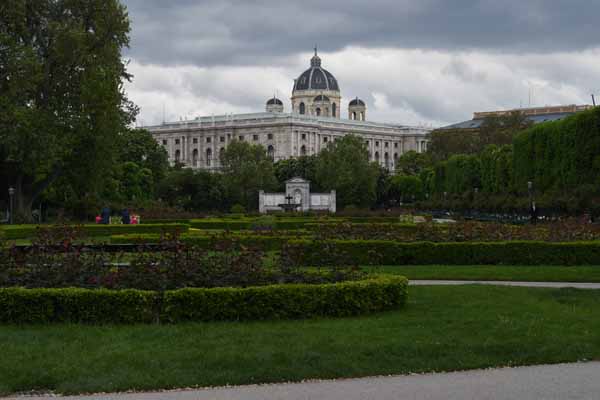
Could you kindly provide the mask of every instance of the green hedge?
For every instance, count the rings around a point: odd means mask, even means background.
[[[319,316],[330,317],[341,317],[376,312],[400,307],[406,302],[408,281],[405,277],[379,277],[372,279],[331,284],[311,285],[302,284],[290,285],[276,285],[238,289],[232,288],[197,289],[184,289],[165,293],[164,304],[161,320],[170,322],[195,321],[276,319],[293,318],[306,318]]]
[[[302,265],[336,265],[347,263],[362,265],[490,265],[498,264],[517,265],[600,265],[600,242],[580,242],[558,243],[527,241],[489,242],[455,242],[443,243],[421,242],[408,243],[389,241],[342,240],[322,241],[290,240],[290,245],[300,250],[294,252],[297,262]],[[338,255],[343,253],[344,257]]]
[[[117,225],[92,224],[79,226],[82,234],[89,237],[108,236],[119,234],[160,234],[164,232],[173,232],[177,231],[183,233],[189,231],[189,224],[151,224],[129,225]],[[0,229],[4,234],[4,239],[8,240],[23,239],[31,238],[35,236],[38,228],[47,229],[61,229],[60,226],[46,225],[13,225],[7,226]]]
[[[39,324],[59,322],[84,323],[147,323],[154,322],[173,323],[186,321],[245,320],[323,317],[340,317],[382,311],[400,307],[406,303],[408,279],[396,276],[380,276],[370,279],[331,284],[318,284],[277,285],[243,288],[191,288],[165,292],[162,296],[156,292],[133,290],[95,290],[70,288],[64,289],[34,289],[12,288],[0,289],[0,323],[30,323]]]
[[[324,224],[337,224],[342,223],[365,224],[400,224],[409,228],[416,224],[404,222],[399,217],[340,217],[318,218],[296,217],[279,217],[269,216],[271,219],[267,221],[260,218],[252,218],[244,217],[235,219],[231,218],[214,218],[194,219],[190,221],[191,227],[197,229],[207,229],[212,230],[216,229],[233,231],[238,230],[248,230],[264,224],[269,225],[272,229],[281,230],[290,230],[303,229],[310,225],[314,228],[315,225]]]
[[[0,291],[0,323],[33,323],[70,322],[93,323],[148,323],[153,321],[155,317],[156,294],[154,292],[135,290],[116,290],[100,289],[94,290],[74,288],[42,289],[4,288]]]

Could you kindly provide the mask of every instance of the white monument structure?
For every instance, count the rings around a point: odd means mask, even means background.
[[[234,139],[262,145],[269,156],[275,161],[306,155],[316,154],[330,143],[345,135],[352,134],[362,137],[367,147],[370,160],[394,172],[397,160],[403,153],[411,150],[422,152],[426,151],[430,128],[367,121],[367,107],[365,102],[357,97],[348,102],[348,119],[341,119],[341,92],[336,78],[328,71],[321,67],[321,59],[315,50],[309,68],[294,81],[291,99],[291,112],[284,112],[284,103],[275,96],[266,102],[266,112],[202,117],[184,121],[165,123],[155,126],[146,127],[167,151],[171,164],[180,163],[187,167],[212,170],[220,170],[220,154]]]
[[[267,193],[261,190],[259,193],[259,213],[265,213],[279,211],[283,211],[287,208],[294,211],[328,211],[332,213],[336,213],[336,193],[334,189],[329,193],[310,193],[310,181],[297,177],[286,181],[286,193]]]

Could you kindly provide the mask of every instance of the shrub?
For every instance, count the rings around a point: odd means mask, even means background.
[[[9,240],[24,239],[31,238],[45,231],[54,232],[61,234],[65,229],[76,228],[82,236],[93,237],[132,233],[145,234],[153,233],[157,234],[178,232],[183,233],[188,231],[190,226],[187,224],[169,223],[171,224],[151,224],[129,225],[106,225],[100,224],[75,226],[49,225],[17,225],[7,226],[3,228],[5,239]]]
[[[239,204],[236,204],[231,207],[231,213],[236,214],[244,214],[246,211],[245,207]]]
[[[134,290],[80,289],[76,288],[56,289],[36,289],[10,288],[0,289],[0,323],[43,324],[60,322],[101,324],[106,323],[149,323],[154,322],[173,323],[185,321],[246,320],[323,317],[339,317],[369,313],[401,307],[406,302],[408,281],[405,277],[391,276],[343,283],[310,285],[306,284],[294,284],[241,288],[183,289],[161,293],[149,291]]]
[[[277,319],[290,318],[307,318],[319,316],[330,317],[341,317],[387,310],[402,306],[406,302],[408,280],[403,277],[380,277],[378,278],[358,281],[316,285],[296,284],[264,286],[239,289],[227,288],[203,289],[185,289],[165,293],[164,304],[162,311],[161,320],[170,322],[193,321]]]
[[[556,243],[525,241],[497,242],[465,242],[443,243],[421,242],[406,243],[390,241],[344,240],[323,240],[319,241],[291,240],[285,250],[296,264],[317,266],[340,265],[474,265],[506,264],[511,265],[600,265],[600,242],[586,242]],[[343,254],[343,259],[336,255]]]
[[[137,290],[123,290],[119,291],[103,289],[93,290],[75,288],[49,289],[0,288],[0,323],[41,323],[60,322],[83,323],[149,323],[155,320],[156,293]]]

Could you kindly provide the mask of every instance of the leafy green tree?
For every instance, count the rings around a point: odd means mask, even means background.
[[[61,178],[70,185],[76,196],[85,197],[96,191],[110,175],[115,158],[119,134],[126,131],[138,109],[124,96],[123,81],[130,78],[120,51],[129,43],[129,21],[125,7],[117,0],[12,0],[0,2],[0,110],[0,162],[18,165],[14,183],[17,191],[17,210],[24,215],[29,215],[32,203],[48,188]]]
[[[447,161],[445,174],[446,182],[445,181],[446,190],[451,193],[460,194],[471,191],[475,188],[480,186],[480,159],[475,155],[454,155]]]
[[[268,156],[263,146],[250,144],[246,142],[234,141],[222,152],[220,159],[222,167],[223,181],[227,197],[232,204],[240,204],[246,207],[247,210],[254,210],[258,208],[258,194],[259,190],[263,190],[270,191],[275,189],[277,185],[277,180],[275,176],[273,162]]]
[[[314,191],[319,191],[320,189],[315,179],[316,175],[316,169],[317,155],[311,155],[309,156],[301,156],[297,158],[293,158],[277,161],[274,165],[274,172],[278,182],[280,191],[285,189],[285,181],[295,177],[301,177],[310,181],[311,181],[311,189]]]
[[[213,211],[217,210],[224,211],[228,210],[230,204],[226,198],[222,175],[203,170],[196,171],[187,168],[183,169],[172,169],[161,182],[158,189],[158,195],[161,200],[172,206],[184,209],[188,211]]]
[[[168,155],[165,149],[160,145],[157,142],[147,130],[143,129],[128,129],[120,136],[119,140],[118,161],[122,163],[127,162],[134,162],[141,168],[151,171],[153,185],[157,185],[166,175],[169,168]]]
[[[316,180],[324,190],[336,190],[338,204],[340,208],[350,205],[361,207],[370,207],[374,204],[377,195],[376,191],[377,187],[378,167],[375,163],[369,163],[368,152],[362,138],[354,135],[348,135],[333,142],[329,143],[327,147],[319,153],[316,168]]]
[[[423,183],[418,176],[396,175],[391,178],[390,187],[390,197],[399,202],[410,202],[420,200],[424,197]]]
[[[475,128],[455,129],[444,129],[434,130],[430,135],[430,143],[428,147],[428,152],[434,162],[437,162],[449,159],[452,155],[461,154],[477,154],[484,150],[486,146],[493,144],[499,146],[511,144],[514,137],[520,132],[530,127],[531,123],[523,113],[517,111],[504,115],[492,115],[485,117],[480,126]]]
[[[423,169],[427,168],[432,166],[431,156],[427,153],[419,153],[413,150],[411,150],[401,155],[397,161],[396,166],[396,172],[405,175],[419,175]]]

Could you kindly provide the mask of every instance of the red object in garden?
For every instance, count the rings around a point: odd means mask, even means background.
[[[100,224],[102,219],[100,215],[97,215],[95,218],[95,220],[96,224]]]

